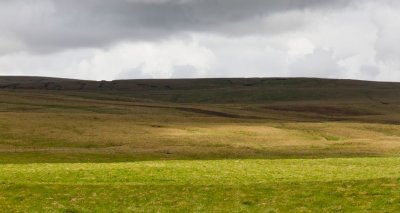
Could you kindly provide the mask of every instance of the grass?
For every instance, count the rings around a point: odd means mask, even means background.
[[[260,160],[228,160],[158,161],[123,163],[36,164],[9,164],[0,166],[0,210],[49,212],[60,211],[91,212],[152,211],[173,212],[198,211],[236,212],[245,211],[257,212],[318,211],[330,212],[343,211],[372,211],[376,212],[399,211],[400,192],[398,187],[400,183],[400,158],[381,158],[322,159]]]
[[[42,81],[36,82],[30,78],[25,88],[23,82],[16,86],[26,89],[0,90],[0,212],[399,212],[400,200],[400,104],[398,84],[312,79],[223,79],[180,81],[174,80],[154,81],[150,80],[105,82],[103,88],[98,88],[98,82],[60,82],[52,78],[58,88],[71,88],[85,86],[86,90],[37,90],[28,88],[43,85]],[[16,79],[9,77],[7,84]]]

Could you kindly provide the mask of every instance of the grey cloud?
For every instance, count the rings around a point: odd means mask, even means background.
[[[298,76],[352,78],[376,80],[400,80],[399,65],[400,47],[397,43],[400,32],[399,16],[400,2],[396,0],[204,0],[0,0],[0,73],[4,75],[42,75],[94,79],[176,77],[228,77]],[[297,43],[292,41],[308,41],[309,44]]]
[[[312,54],[307,54],[304,58],[297,61],[291,64],[290,64],[289,68],[290,72],[290,76],[307,77],[339,78],[344,75],[344,70],[338,64],[337,60],[333,57],[333,53],[330,51],[320,49],[316,49]]]
[[[126,40],[147,40],[164,39],[183,32],[204,32],[228,34],[235,32],[235,28],[246,28],[240,31],[242,35],[243,32],[252,33],[258,29],[258,23],[247,22],[252,19],[263,18],[275,13],[285,11],[322,8],[327,9],[347,5],[351,1],[337,0],[322,1],[317,0],[195,0],[67,0],[2,0],[0,4],[0,33],[9,35],[14,39],[19,40],[32,51],[55,51],[68,48],[87,47],[101,47]],[[268,25],[264,26],[272,33],[276,31],[289,30],[294,26],[280,27]]]
[[[379,67],[371,65],[364,65],[360,67],[360,74],[368,79],[372,79],[376,78],[377,74],[378,76],[380,72]]]
[[[187,66],[175,66],[171,78],[192,78],[199,77],[198,72],[195,67],[186,65]]]
[[[118,79],[149,79],[154,78],[149,74],[143,73],[142,68],[140,65],[138,68],[135,68],[128,71],[124,71],[118,74],[119,75],[115,78]]]

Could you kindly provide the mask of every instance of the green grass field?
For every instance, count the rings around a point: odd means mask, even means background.
[[[400,84],[316,79],[252,79],[150,80],[103,82],[88,82],[69,80],[45,79],[2,77],[0,83],[0,117],[0,212],[398,212],[400,207]]]
[[[304,212],[315,211],[324,212],[349,211],[394,212],[400,210],[400,158],[356,158],[340,159],[238,160],[201,160],[155,161],[126,163],[30,164],[7,164],[0,167],[0,210],[4,213],[8,210],[19,211],[51,212],[55,211],[66,212],[122,212],[126,211],[141,212],[145,211],[178,212],[198,211],[203,212],[238,212],[242,211],[261,212],[286,212],[293,211]]]

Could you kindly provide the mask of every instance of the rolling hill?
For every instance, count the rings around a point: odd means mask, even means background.
[[[243,212],[336,212],[340,211],[359,212],[398,212],[400,200],[399,186],[400,138],[400,83],[301,78],[202,79],[89,81],[38,77],[0,77],[0,212],[141,212],[145,209],[151,212]]]
[[[88,161],[129,160],[161,158],[173,159],[254,158],[343,156],[375,156],[396,154],[400,149],[400,144],[394,142],[400,141],[400,83],[304,78],[202,79],[137,80],[93,81],[38,77],[0,77],[0,131],[0,151],[10,154],[2,156],[4,162],[9,161],[14,150],[21,157],[21,161],[49,161],[54,157],[53,161]],[[41,155],[50,155],[53,157],[40,159]]]
[[[283,101],[327,100],[387,102],[400,101],[400,83],[388,82],[378,82],[351,80],[325,79],[309,78],[250,78],[242,79],[238,78],[224,79],[167,79],[133,80],[97,81],[89,81],[57,78],[35,77],[0,77],[0,88],[5,89],[10,89],[70,91],[76,91],[93,92],[164,101],[184,103],[259,103]]]

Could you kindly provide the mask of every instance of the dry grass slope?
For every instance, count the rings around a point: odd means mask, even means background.
[[[84,82],[94,87],[68,89],[72,85],[82,84],[83,81],[64,79],[9,77],[1,77],[0,83],[7,89],[0,90],[0,162],[96,162],[164,159],[214,159],[237,158],[303,158],[399,155],[400,147],[400,84],[338,80],[314,79],[205,79],[183,80],[140,80],[105,82]],[[49,81],[59,84],[59,89],[43,88]],[[15,90],[3,85],[18,84]],[[268,93],[274,93],[271,99]],[[203,96],[209,98],[200,101]],[[298,91],[294,94],[290,94],[294,90]],[[228,91],[231,95],[225,95]]]

